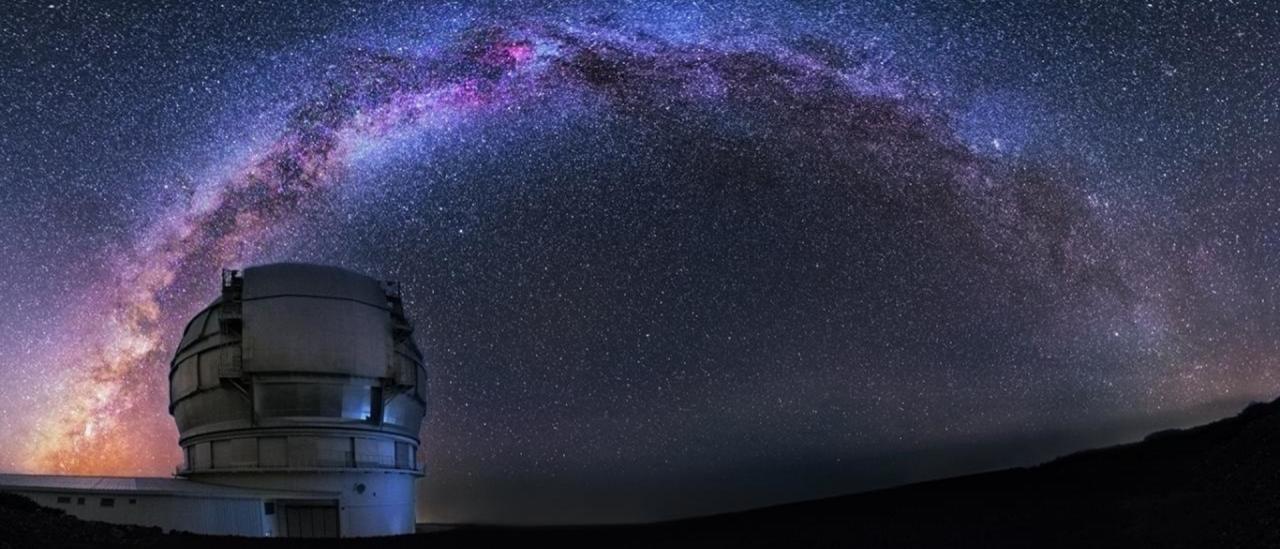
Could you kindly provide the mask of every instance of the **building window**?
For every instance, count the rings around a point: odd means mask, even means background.
[[[77,503],[78,505],[82,505],[85,504],[85,498],[83,497],[78,497],[77,499]]]
[[[68,496],[58,496],[57,499],[57,503],[62,504],[67,504],[71,503],[71,498]]]
[[[130,498],[129,500],[129,504],[136,504],[137,500],[134,498]]]
[[[114,498],[102,498],[100,501],[100,505],[103,507],[114,507],[115,502]]]
[[[274,502],[264,502],[264,515],[275,515],[275,506]]]
[[[255,412],[262,418],[295,417],[323,418],[333,420],[373,421],[376,417],[373,402],[373,392],[369,385],[352,385],[333,383],[272,382],[254,385]]]

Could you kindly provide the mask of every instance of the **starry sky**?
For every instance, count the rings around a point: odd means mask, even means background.
[[[1016,3],[906,0],[865,2],[621,3],[208,2],[166,6],[160,3],[18,2],[0,13],[0,296],[6,313],[0,333],[0,470],[131,475],[169,475],[181,459],[167,405],[167,364],[185,320],[217,295],[220,269],[284,260],[334,264],[400,282],[431,372],[418,518],[437,521],[596,522],[652,520],[804,499],[1046,459],[1070,450],[1134,439],[1151,430],[1205,421],[1280,392],[1280,8],[1273,2],[1053,1]]]

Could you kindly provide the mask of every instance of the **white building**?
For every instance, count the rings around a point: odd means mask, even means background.
[[[276,264],[224,272],[222,295],[193,318],[184,331],[170,369],[170,411],[178,425],[185,460],[176,479],[0,475],[0,490],[19,493],[86,519],[212,534],[305,537],[393,535],[415,531],[414,483],[423,473],[417,457],[419,427],[425,410],[425,369],[403,312],[397,286],[334,267],[298,264]]]
[[[0,491],[19,493],[44,506],[63,510],[82,519],[221,535],[266,536],[284,535],[288,532],[312,536],[334,536],[338,534],[338,519],[329,511],[309,512],[305,528],[299,517],[286,518],[281,512],[286,505],[317,505],[308,509],[332,509],[341,494],[329,492],[277,492],[211,485],[178,478],[138,478],[0,474]]]

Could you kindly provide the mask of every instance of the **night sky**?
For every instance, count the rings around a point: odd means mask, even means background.
[[[181,460],[167,403],[167,365],[186,319],[218,295],[219,269],[286,260],[333,264],[401,282],[431,374],[420,520],[507,522],[644,520],[727,510],[1036,461],[1230,413],[1249,400],[1274,398],[1280,390],[1280,7],[1275,2],[1098,2],[1025,3],[886,1],[851,7],[813,2],[597,5],[226,2],[160,9],[156,3],[20,2],[0,10],[0,401],[0,470],[167,476]]]

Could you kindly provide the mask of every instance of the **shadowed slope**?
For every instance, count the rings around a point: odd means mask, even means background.
[[[879,491],[709,517],[647,525],[543,528],[459,527],[444,531],[392,538],[329,541],[325,543],[279,540],[233,540],[237,544],[266,547],[477,547],[506,544],[548,544],[552,546],[697,547],[728,545],[752,547],[782,546],[935,547],[1121,547],[1144,546],[1185,547],[1271,547],[1280,545],[1280,428],[1280,402],[1251,405],[1236,416],[1191,429],[1158,432],[1137,443],[1076,453],[1042,465],[928,482]],[[226,538],[159,534],[155,529],[114,526],[80,521],[12,495],[0,497],[0,546],[153,546],[212,547],[234,542]]]

